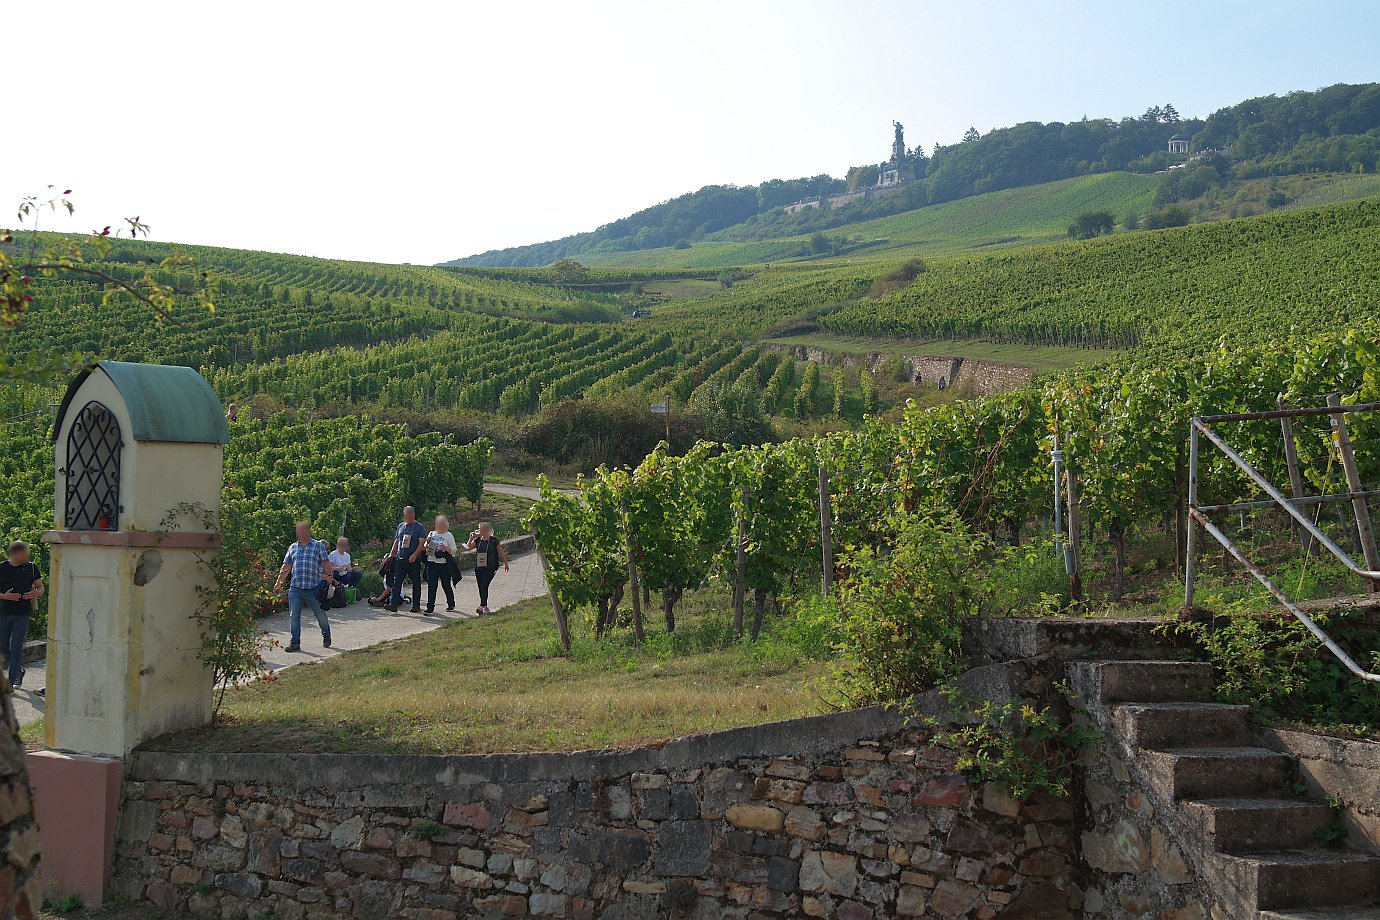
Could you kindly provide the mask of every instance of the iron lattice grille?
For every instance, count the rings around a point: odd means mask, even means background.
[[[65,524],[68,529],[113,531],[118,529],[119,515],[121,436],[118,422],[111,410],[94,400],[84,407],[69,432],[67,447]]]

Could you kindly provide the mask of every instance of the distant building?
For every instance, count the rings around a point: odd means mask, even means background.
[[[1185,155],[1189,153],[1189,139],[1182,135],[1176,134],[1169,139],[1168,144],[1168,152],[1177,155]]]

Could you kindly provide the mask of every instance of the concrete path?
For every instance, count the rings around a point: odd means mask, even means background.
[[[427,631],[457,619],[475,619],[474,610],[478,603],[477,585],[472,571],[467,571],[456,593],[457,613],[445,614],[445,594],[438,589],[438,612],[431,616],[410,613],[405,606],[395,615],[381,608],[370,608],[363,598],[348,607],[329,611],[332,630],[333,648],[322,648],[320,631],[310,610],[304,610],[302,628],[302,652],[290,654],[284,651],[290,640],[287,612],[262,620],[264,627],[279,644],[264,656],[268,666],[275,671],[298,664],[321,660],[344,652]],[[537,553],[510,556],[511,572],[497,572],[490,590],[490,609],[496,611],[520,601],[546,595],[546,584]],[[24,725],[42,718],[45,700],[32,692],[44,686],[46,661],[37,661],[28,666],[24,688],[14,694],[14,708],[19,725]]]
[[[532,486],[500,483],[485,483],[483,488],[487,491],[519,497],[535,501],[540,499],[541,495],[540,488],[536,486]],[[578,494],[576,489],[559,489],[556,491],[571,494]]]

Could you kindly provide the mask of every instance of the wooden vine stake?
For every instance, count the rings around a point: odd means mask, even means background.
[[[1066,496],[1068,511],[1068,553],[1071,560],[1070,573],[1070,589],[1072,599],[1076,602],[1081,602],[1083,595],[1080,550],[1081,524],[1079,512],[1077,479],[1071,457],[1066,465]]]
[[[1360,478],[1344,415],[1339,413],[1330,415],[1334,439],[1338,447],[1348,489],[1353,494],[1352,503],[1356,527],[1368,571],[1380,571],[1380,553],[1378,553],[1369,510],[1365,498],[1357,495],[1364,487]],[[1328,407],[1341,408],[1340,395],[1333,393],[1327,397]],[[1372,592],[1380,592],[1380,582],[1372,580],[1370,587]]]
[[[740,493],[741,503],[737,515],[737,532],[733,630],[735,639],[741,639],[744,632],[744,616],[746,581],[746,509],[748,498],[748,491],[745,487]]]
[[[644,639],[644,631],[642,615],[642,596],[640,591],[634,551],[634,543],[630,518],[626,498],[621,498],[620,503],[624,528],[627,559],[628,582],[633,612],[633,624],[635,641],[640,645]]]
[[[549,575],[549,566],[535,524],[533,530],[534,543],[542,570],[548,593],[554,612],[560,640],[563,647],[568,654],[571,650],[571,640],[566,613],[555,591],[552,587]]]
[[[834,558],[832,540],[831,508],[828,476],[825,465],[821,461],[818,473],[819,513],[822,559],[822,590],[825,597],[831,593],[834,570]]]

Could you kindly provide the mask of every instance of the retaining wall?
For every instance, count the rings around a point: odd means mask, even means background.
[[[1360,849],[1380,854],[1380,743],[1356,739],[1348,739],[1277,728],[1258,729],[1258,739],[1262,746],[1298,757],[1301,776],[1314,796],[1333,799],[1341,805],[1350,843]]]
[[[955,754],[931,743],[931,722],[964,722],[939,694],[927,694],[909,716],[878,707],[684,738],[624,751],[441,757],[136,753],[129,764],[115,866],[117,890],[175,911],[224,916],[404,918],[426,920],[492,916],[745,918],[770,916],[847,918],[948,916],[1063,917],[1082,903],[1073,876],[1073,801],[1016,801],[997,787],[971,785],[955,768]],[[1021,693],[1026,681],[1020,666],[1000,664],[977,669],[962,680],[970,698],[1007,700]]]

